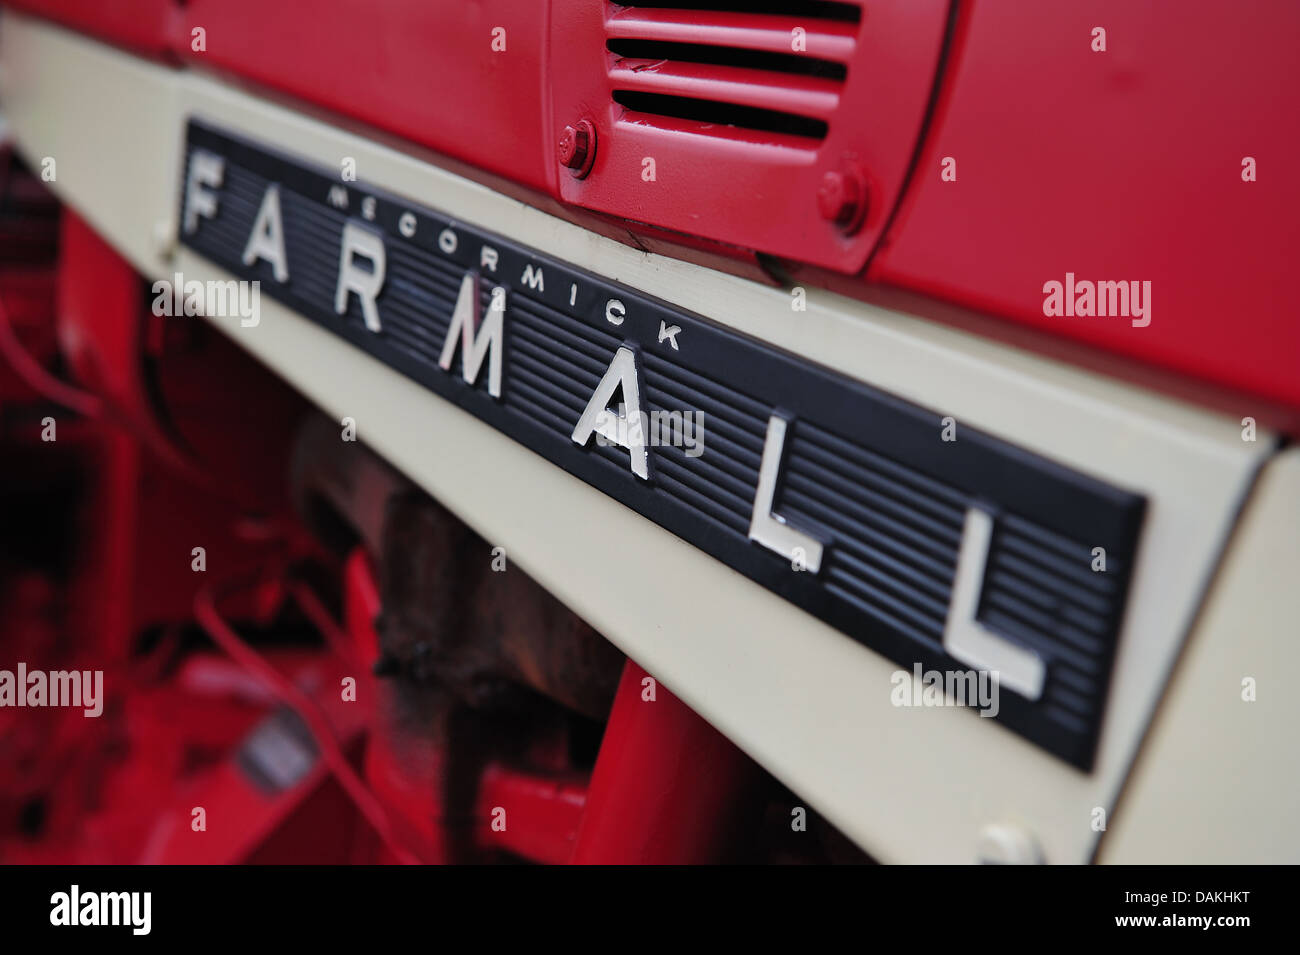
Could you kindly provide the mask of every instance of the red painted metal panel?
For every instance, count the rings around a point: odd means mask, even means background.
[[[1278,2],[1239,12],[1205,0],[1168,6],[1107,0],[1083,5],[975,3],[965,7],[933,127],[899,217],[869,270],[870,278],[905,286],[1250,393],[1300,406],[1300,322],[1289,294],[1300,238],[1300,179],[1292,170],[1300,145],[1294,98],[1300,86],[1300,5]],[[1139,328],[1123,318],[1045,316],[1043,284],[1065,280],[1067,272],[1088,281],[1151,281],[1151,324]],[[1258,181],[1243,182],[1243,156],[1257,159]],[[940,180],[942,158],[956,159],[957,181]],[[1092,51],[1092,30],[1106,29],[1106,52]]]
[[[112,0],[106,3],[99,0],[6,0],[5,6],[33,13],[103,40],[154,56],[165,56],[173,45],[173,36],[183,5],[182,0]]]
[[[704,10],[652,10],[579,0],[556,0],[551,19],[551,58],[551,111],[557,128],[586,118],[595,125],[597,144],[593,168],[587,177],[560,176],[559,189],[564,201],[639,223],[849,272],[860,270],[889,215],[910,162],[932,88],[947,17],[945,0],[878,0],[862,5],[861,23]],[[674,117],[621,105],[612,98],[620,89],[635,94],[665,94],[774,110],[829,124],[824,137],[721,126],[711,120]],[[794,55],[848,67],[843,79],[761,68],[762,63],[723,53],[716,63],[690,61],[697,53],[668,50],[660,60],[607,50],[607,42],[634,39],[720,45],[791,55],[797,28],[807,46]],[[821,216],[817,196],[825,176],[855,162],[866,176],[866,222],[851,236]],[[646,161],[653,160],[653,182]]]
[[[864,1],[861,23],[746,13],[622,6],[607,2],[503,0],[490,7],[401,1],[323,0],[305,15],[297,5],[243,0],[197,0],[179,7],[143,0],[102,10],[64,0],[21,0],[16,4],[116,43],[157,51],[169,31],[172,52],[194,64],[225,70],[445,154],[453,166],[600,231],[720,268],[754,250],[825,268],[798,270],[799,279],[872,300],[898,287],[922,295],[942,318],[944,301],[1003,319],[1009,334],[1047,334],[1068,347],[1060,356],[1091,363],[1093,349],[1244,397],[1300,410],[1300,326],[1288,313],[1286,279],[1300,239],[1300,181],[1285,170],[1300,145],[1292,100],[1300,81],[1300,7],[1287,2],[1263,3],[1249,15],[1226,15],[1210,0],[1189,0],[1174,17],[1161,7],[1106,0],[1086,8],[1048,4],[962,3],[958,10],[935,111],[920,155],[913,150],[939,56],[946,2]],[[813,149],[798,136],[699,129],[701,123],[633,112],[610,101],[619,84],[781,102],[829,121],[828,136]],[[731,47],[767,56],[783,53],[794,29],[805,29],[808,56],[847,66],[838,108],[830,109],[827,80],[722,64],[659,64],[612,53],[606,44],[641,40]],[[1065,282],[1068,272],[1081,281],[1151,281],[1152,323],[1043,314],[1044,282]],[[869,197],[865,225],[846,237],[821,217],[816,196],[823,176],[851,156],[861,162]],[[594,168],[581,180],[558,167],[556,148],[562,127],[586,116],[596,125]],[[1242,182],[1241,161],[1249,155],[1258,161],[1258,181]],[[864,262],[875,245],[866,283],[845,277]],[[941,181],[941,160],[957,160],[957,180]],[[1092,30],[1106,29],[1106,52],[1092,51]],[[656,158],[656,182],[640,178],[646,156]],[[192,50],[191,28],[206,30],[205,50]],[[901,203],[896,194],[914,157],[916,168]],[[1179,393],[1163,376],[1152,385]]]
[[[631,660],[625,666],[587,794],[586,808],[571,862],[578,864],[695,864],[720,862],[727,858],[736,836],[758,817],[759,804],[753,801],[761,772],[748,756],[661,685],[654,686],[654,700],[645,699],[646,672]]]
[[[851,273],[860,270],[888,218],[911,160],[936,71],[947,16],[948,0],[873,0],[857,23],[719,11],[653,11],[595,2],[556,2],[551,8],[526,0],[489,5],[430,4],[412,0],[322,0],[311,8],[246,0],[194,0],[168,16],[141,10],[139,23],[155,44],[159,29],[170,29],[173,54],[196,65],[225,70],[366,123],[546,195],[630,223],[636,232],[681,234],[739,250],[757,250]],[[825,138],[736,129],[631,111],[610,98],[623,88],[786,112],[828,124]],[[607,51],[606,41],[631,39],[722,46],[848,66],[844,79],[720,64],[647,62]],[[863,169],[866,211],[860,228],[851,235],[823,217],[816,201],[824,176],[851,163]],[[594,169],[581,181],[558,168],[557,145],[563,126],[584,118],[594,122],[598,143]],[[113,42],[140,42],[123,36],[115,19],[70,16],[61,0],[27,0],[27,7]],[[642,177],[647,156],[657,164],[653,183]],[[205,34],[198,50],[191,31],[201,27]]]
[[[555,178],[553,137],[545,132],[545,4],[530,0],[498,0],[492,4],[431,3],[426,0],[319,0],[308,6],[259,0],[190,0],[178,38],[178,53],[194,65],[221,68],[364,122],[532,188],[553,193]],[[194,25],[206,30],[206,50],[194,52],[188,39]]]

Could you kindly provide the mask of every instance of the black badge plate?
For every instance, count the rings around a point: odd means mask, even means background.
[[[941,441],[942,413],[912,404],[547,255],[312,163],[279,154],[192,121],[188,126],[181,222],[196,151],[220,158],[220,183],[201,186],[216,199],[211,215],[191,209],[193,231],[181,230],[181,242],[241,279],[260,281],[261,290],[600,490],[911,672],[972,669],[946,651],[944,638],[967,511],[978,506],[994,518],[974,619],[990,633],[1038,656],[1047,673],[1036,701],[1002,687],[998,720],[1081,769],[1092,766],[1145,499],[958,423],[955,441]],[[681,442],[648,447],[649,480],[633,475],[628,449],[592,439],[583,447],[571,439],[575,426],[621,346],[634,352],[643,412],[703,413],[703,439],[694,449]],[[506,292],[500,398],[490,396],[487,360],[472,385],[462,378],[463,347],[447,372],[438,363],[464,277],[473,269],[480,274],[479,317],[498,285]],[[792,559],[749,539],[769,421],[777,413],[788,423],[771,512],[826,544],[818,571],[795,570]],[[384,284],[374,299],[381,330],[367,328],[360,295],[348,293],[343,315],[335,311],[343,230],[348,223],[383,242]],[[270,186],[277,185],[289,279],[279,283],[268,258],[244,265],[244,252]],[[1097,547],[1105,548],[1105,572],[1093,570]],[[791,632],[791,653],[798,657],[800,633]],[[673,600],[646,581],[654,600]]]

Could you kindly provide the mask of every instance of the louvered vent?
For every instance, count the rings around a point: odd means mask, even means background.
[[[791,145],[813,147],[826,137],[833,121],[854,52],[862,13],[858,3],[777,0],[679,0],[668,3],[608,4],[605,33],[613,100],[627,110],[629,121],[707,135],[746,140],[779,138]]]

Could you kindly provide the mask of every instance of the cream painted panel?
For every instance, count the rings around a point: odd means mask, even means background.
[[[1300,788],[1300,698],[1289,682],[1300,669],[1300,449],[1293,448],[1271,461],[1264,470],[1239,526],[1149,737],[1101,844],[1100,861],[1112,863],[1300,864],[1300,827],[1297,822]],[[1254,701],[1243,699],[1243,680],[1254,679]]]

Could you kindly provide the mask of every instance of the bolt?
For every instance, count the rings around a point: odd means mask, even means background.
[[[573,125],[565,125],[558,142],[558,158],[561,165],[571,170],[575,178],[584,178],[590,170],[594,159],[596,143],[596,136],[594,127],[590,121],[584,119]]]
[[[157,220],[154,225],[152,236],[154,253],[162,259],[170,261],[175,251],[175,234],[170,222],[163,220]]]
[[[860,227],[865,217],[867,198],[865,178],[855,165],[847,164],[843,170],[828,171],[824,175],[817,195],[818,207],[823,218],[837,225],[847,234],[852,234]]]
[[[559,157],[561,164],[568,168],[580,168],[586,156],[587,146],[584,135],[573,126],[569,125],[564,128],[558,145]]]
[[[979,862],[985,864],[1044,864],[1044,859],[1040,845],[1031,833],[1016,824],[1003,822],[986,825],[979,834],[976,855]]]

